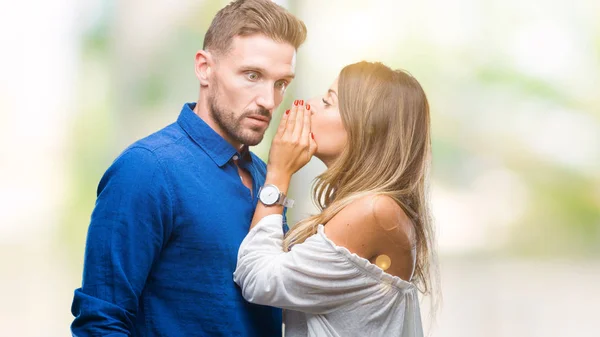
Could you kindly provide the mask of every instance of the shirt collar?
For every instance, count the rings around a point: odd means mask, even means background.
[[[216,132],[203,120],[193,111],[197,103],[186,103],[183,107],[177,121],[183,130],[193,139],[196,144],[200,146],[219,167],[223,166],[228,162],[236,155],[237,155],[241,162],[248,162],[252,161],[248,146],[244,145],[239,154],[236,149]]]

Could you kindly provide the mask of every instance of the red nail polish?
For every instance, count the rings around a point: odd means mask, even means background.
[[[304,100],[300,100],[299,106],[300,105],[304,105]]]
[[[314,141],[314,138],[315,140],[314,135],[311,131],[311,136]]]
[[[285,113],[286,115],[289,114],[290,110],[286,110]]]
[[[298,100],[295,100],[294,102],[294,106],[298,106]]]
[[[308,110],[310,110],[310,106],[308,103],[306,106],[307,111]]]

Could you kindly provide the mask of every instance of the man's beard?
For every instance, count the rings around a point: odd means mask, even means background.
[[[223,131],[232,139],[242,144],[249,146],[254,146],[260,143],[264,136],[266,129],[261,131],[260,127],[253,127],[243,128],[241,125],[242,120],[253,115],[259,115],[264,117],[271,118],[269,110],[263,109],[259,109],[250,111],[246,111],[237,118],[235,116],[235,112],[222,108],[217,99],[217,94],[213,92],[208,99],[209,111],[210,116]]]

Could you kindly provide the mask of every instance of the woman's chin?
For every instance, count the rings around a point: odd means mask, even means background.
[[[339,156],[333,156],[330,154],[323,154],[318,152],[320,151],[318,151],[314,154],[314,158],[315,157],[325,164],[325,165],[328,169],[335,161]]]

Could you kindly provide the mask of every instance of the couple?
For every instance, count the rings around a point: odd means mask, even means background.
[[[344,67],[327,92],[309,101],[297,100],[282,117],[271,147],[267,165],[247,148],[259,143],[295,72],[296,51],[307,37],[303,22],[269,0],[236,0],[218,12],[206,34],[203,49],[196,53],[195,71],[201,87],[198,102],[185,104],[176,122],[130,146],[114,161],[101,180],[87,238],[82,287],[76,290],[71,310],[75,318],[70,330],[76,336],[282,336],[282,307],[287,336],[422,336],[417,289],[430,292],[429,266],[433,245],[425,188],[430,151],[429,114],[426,97],[419,83],[411,76],[378,63],[361,62]],[[314,156],[325,162],[328,169],[317,178],[313,194],[322,212],[301,221],[284,234],[284,208],[291,202],[286,196],[291,176]]]

